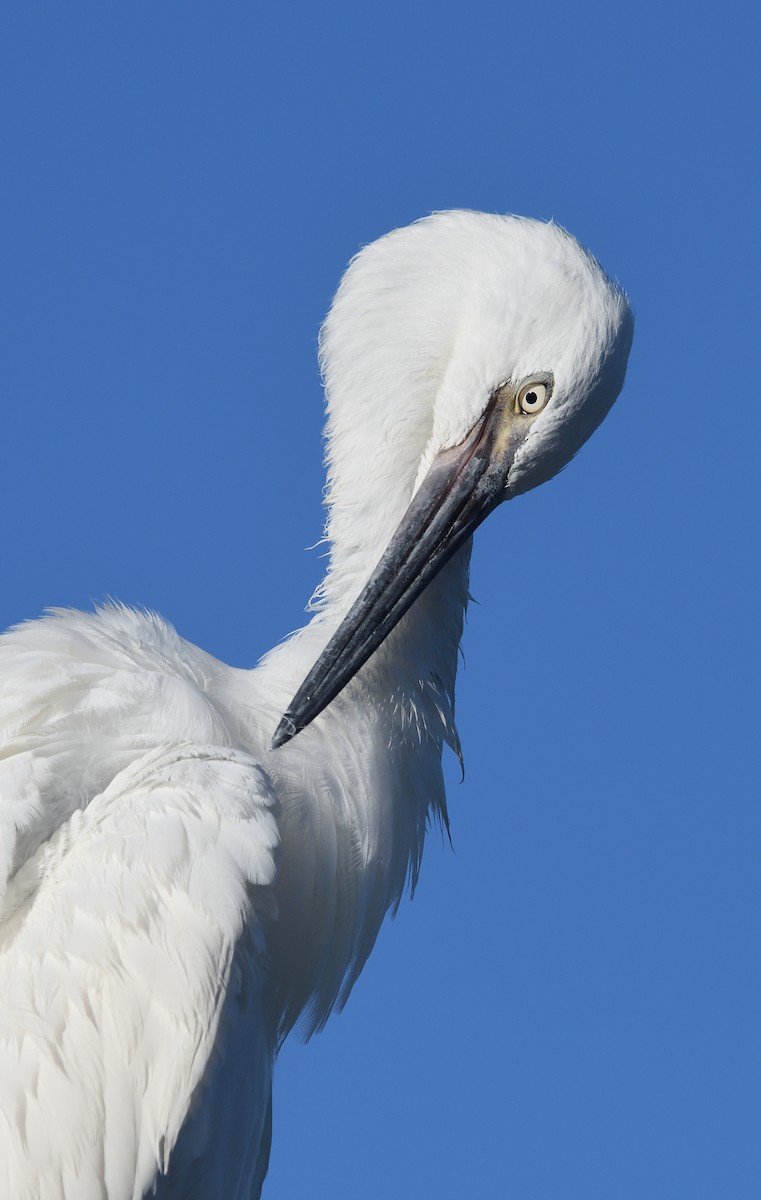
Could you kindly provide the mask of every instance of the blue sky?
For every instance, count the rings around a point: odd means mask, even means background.
[[[448,763],[454,851],[432,834],[417,895],[386,928],[345,1012],[308,1046],[286,1046],[278,1073],[269,1200],[309,1197],[564,1200],[758,1197],[761,1048],[759,1036],[758,535],[757,230],[756,9],[750,5],[499,4],[263,5],[174,3],[4,5],[0,18],[3,190],[2,393],[2,625],[39,614],[46,605],[88,606],[107,594],[161,610],[187,637],[229,661],[246,666],[297,624],[322,567],[311,547],[321,534],[321,395],[315,355],[318,328],[345,263],[360,245],[433,209],[459,206],[555,218],[583,240],[630,292],[638,323],[626,390],[610,417],[566,473],[496,514],[477,535],[458,709],[467,776]]]

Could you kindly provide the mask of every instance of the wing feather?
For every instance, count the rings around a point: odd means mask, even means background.
[[[231,742],[223,716],[204,692],[201,656],[161,622],[126,609],[97,615],[63,614],[20,629],[0,640],[0,873],[6,885],[0,928],[0,1194],[19,1200],[138,1200],[155,1186],[162,1197],[255,1195],[257,1160],[269,1117],[274,1028],[270,1013],[267,935],[273,915],[279,834],[272,788],[259,763]],[[225,1158],[210,1156],[203,1192],[190,1185],[204,1147],[233,1137],[249,1151],[236,1157],[236,1186],[225,1187]]]

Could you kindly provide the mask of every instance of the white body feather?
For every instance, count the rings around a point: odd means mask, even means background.
[[[534,457],[548,456],[581,409],[581,385],[608,351],[626,304],[592,261],[563,232],[518,219],[444,213],[369,247],[349,270],[325,327],[322,351],[329,407],[331,565],[309,625],[250,672],[227,667],[186,642],[157,617],[113,606],[89,615],[63,611],[8,632],[0,643],[0,1194],[18,1200],[139,1200],[142,1196],[250,1199],[259,1194],[268,1155],[272,1063],[280,1040],[299,1019],[312,1032],[346,997],[374,943],[381,921],[417,874],[427,819],[445,813],[440,753],[446,740],[458,751],[453,715],[455,671],[467,593],[468,545],[451,560],[357,677],[322,715],[285,749],[270,751],[270,738],[291,697],[373,569],[436,450],[462,439],[496,387],[527,363],[566,379],[542,442],[536,421]],[[523,316],[529,285],[551,301],[551,342]],[[520,306],[494,264],[501,253],[523,298]]]

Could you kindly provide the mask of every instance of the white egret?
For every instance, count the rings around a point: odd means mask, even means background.
[[[470,534],[495,505],[548,479],[568,462],[606,414],[622,386],[633,329],[626,298],[571,236],[550,223],[449,211],[390,234],[362,251],[348,268],[323,329],[320,349],[327,397],[329,567],[307,626],[249,671],[230,668],[188,643],[158,616],[111,605],[89,614],[63,610],[16,628],[0,638],[0,1195],[19,1200],[137,1200],[142,1196],[250,1199],[259,1195],[269,1152],[271,1076],[276,1049],[299,1018],[314,1032],[347,997],[372,947],[383,919],[418,872],[427,818],[446,815],[441,763],[443,743],[458,748],[453,711],[456,664],[466,602]]]

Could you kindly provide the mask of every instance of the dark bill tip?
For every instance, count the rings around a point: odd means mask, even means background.
[[[286,744],[299,732],[299,730],[287,713],[281,720],[272,739],[271,745],[271,749],[277,749]]]

